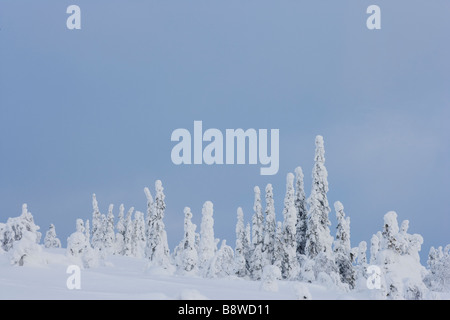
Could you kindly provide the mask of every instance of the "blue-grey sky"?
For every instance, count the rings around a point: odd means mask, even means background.
[[[314,136],[324,135],[330,188],[329,202],[341,201],[351,219],[352,247],[381,229],[385,212],[396,210],[400,220],[410,219],[410,232],[423,234],[422,264],[430,247],[449,243],[450,211],[446,201],[449,195],[450,43],[450,2],[446,0],[426,1],[407,0],[337,1],[198,0],[192,1],[22,1],[0,0],[0,221],[19,214],[25,201],[43,232],[53,222],[63,243],[75,227],[75,218],[91,218],[91,196],[94,191],[104,214],[109,204],[132,206],[145,211],[144,186],[154,190],[154,180],[161,179],[165,188],[167,208],[165,220],[171,249],[182,239],[183,206],[190,206],[199,227],[203,201],[213,200],[216,236],[233,245],[237,206],[242,206],[247,222],[252,215],[253,185],[274,184],[277,218],[281,219],[286,174],[299,166],[303,166],[307,194],[310,189],[314,150]],[[193,129],[193,120],[202,120],[204,128],[260,128],[280,130],[280,170],[276,176],[259,176],[259,165],[209,166],[175,166],[170,159],[172,130],[179,128]],[[81,6],[82,30],[66,29],[66,9],[71,3]],[[382,30],[366,29],[366,9],[371,3],[381,6]],[[333,210],[331,232],[336,231]]]

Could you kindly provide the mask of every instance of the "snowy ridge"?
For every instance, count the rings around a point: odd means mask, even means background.
[[[41,235],[32,215],[24,203],[21,215],[0,224],[0,237],[1,299],[252,299],[448,299],[450,295],[450,246],[431,248],[427,268],[420,264],[419,254],[423,240],[419,234],[408,234],[409,221],[404,220],[399,227],[395,211],[385,214],[381,230],[370,238],[369,260],[367,256],[367,242],[363,241],[356,247],[351,248],[350,218],[346,216],[343,204],[338,201],[333,204],[337,222],[335,236],[331,236],[329,215],[331,211],[327,198],[328,186],[323,137],[317,135],[311,194],[307,199],[305,194],[302,167],[295,168],[295,174],[287,173],[285,199],[282,213],[283,221],[276,221],[272,184],[267,184],[264,196],[258,186],[254,187],[254,204],[251,222],[246,227],[242,208],[237,208],[236,241],[234,248],[214,237],[214,204],[209,201],[204,202],[200,231],[192,221],[193,214],[189,207],[184,209],[184,234],[178,246],[170,253],[164,222],[166,204],[163,185],[159,179],[155,183],[155,199],[148,188],[143,189],[148,203],[146,213],[129,209],[126,215],[124,206],[120,204],[117,222],[114,216],[114,205],[110,205],[106,215],[100,212],[95,193],[92,200],[93,211],[91,220],[76,219],[75,231],[68,239],[66,249],[62,249],[54,225],[50,225],[44,239],[44,245],[40,245]],[[69,290],[66,286],[67,266],[76,264],[82,268],[82,290]]]

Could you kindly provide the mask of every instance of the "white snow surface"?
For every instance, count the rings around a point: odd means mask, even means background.
[[[81,289],[68,289],[66,285],[67,280],[70,275],[66,273],[67,267],[73,263],[66,255],[66,249],[48,248],[43,248],[40,261],[31,261],[23,266],[11,266],[9,254],[5,253],[0,254],[0,299],[44,299],[67,300],[86,299],[90,300],[109,299],[123,300],[128,299],[149,299],[153,300],[164,299],[176,300],[183,299],[193,300],[198,299],[221,300],[258,300],[299,299],[299,291],[309,293],[311,299],[371,299],[371,291],[354,292],[348,293],[327,288],[318,284],[312,284],[295,281],[289,281],[277,280],[278,291],[267,291],[261,289],[261,282],[234,277],[208,279],[197,276],[185,275],[179,275],[174,272],[155,268],[149,269],[145,259],[122,256],[110,256],[105,266],[87,269],[81,269]],[[438,298],[445,299],[450,299],[450,293],[438,294]]]

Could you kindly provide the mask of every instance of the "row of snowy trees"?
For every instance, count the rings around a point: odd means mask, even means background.
[[[136,211],[132,219],[134,208],[130,208],[125,216],[123,204],[119,210],[118,221],[114,229],[113,206],[110,204],[107,216],[100,213],[95,195],[93,201],[92,231],[89,231],[89,220],[83,232],[83,221],[77,221],[77,232],[68,239],[68,250],[71,255],[86,256],[84,260],[85,267],[97,263],[92,258],[96,251],[101,260],[111,253],[148,259],[152,264],[168,268],[173,265],[182,273],[193,273],[208,277],[238,276],[256,280],[280,278],[290,280],[317,281],[346,290],[367,288],[368,269],[369,265],[378,265],[383,272],[379,292],[382,297],[399,298],[423,298],[427,291],[423,279],[431,289],[446,290],[448,276],[445,272],[448,261],[448,249],[430,250],[430,273],[420,265],[419,254],[423,240],[421,236],[407,234],[409,221],[404,221],[399,229],[396,213],[390,212],[385,216],[383,230],[372,236],[370,250],[370,261],[367,260],[367,244],[364,240],[355,248],[351,248],[350,233],[350,218],[346,217],[342,203],[337,201],[334,206],[337,222],[335,237],[331,236],[329,215],[331,211],[327,197],[328,187],[324,142],[322,136],[317,136],[311,192],[307,199],[304,186],[304,175],[301,167],[296,168],[295,175],[288,172],[281,221],[277,221],[274,202],[274,192],[271,184],[266,185],[263,204],[260,187],[254,187],[254,202],[252,220],[245,225],[243,209],[237,208],[236,241],[234,250],[223,241],[218,248],[219,240],[214,237],[213,204],[208,201],[203,205],[200,232],[192,221],[193,214],[188,206],[184,210],[184,238],[170,255],[163,221],[165,209],[163,188],[160,180],[155,183],[155,201],[148,189],[144,189],[147,199],[147,214]],[[406,277],[398,274],[405,272],[399,270],[408,266],[414,266]],[[83,249],[79,250],[81,240]]]
[[[349,218],[345,218],[342,204],[337,201],[336,206],[338,221],[336,240],[333,247],[333,238],[330,233],[329,206],[327,198],[328,186],[325,164],[323,138],[319,135],[316,139],[315,162],[312,176],[313,180],[310,198],[306,198],[303,180],[304,176],[301,167],[296,168],[294,176],[291,172],[287,176],[286,190],[282,213],[283,220],[277,222],[274,203],[273,188],[269,183],[265,189],[265,207],[263,212],[260,187],[254,187],[254,204],[251,224],[244,228],[242,209],[238,208],[238,221],[236,229],[236,273],[241,276],[247,276],[256,280],[260,279],[266,266],[278,266],[283,279],[313,281],[321,277],[336,284],[346,283],[351,289],[354,285],[354,279],[350,241]]]
[[[105,262],[110,255],[120,255],[146,259],[150,265],[165,268],[176,268],[180,274],[194,274],[212,278],[234,276],[263,281],[268,288],[278,279],[319,282],[345,290],[367,290],[369,281],[376,281],[378,288],[374,292],[375,297],[397,299],[419,299],[429,297],[429,289],[440,291],[450,291],[450,246],[430,249],[427,271],[420,263],[419,254],[423,240],[420,235],[408,233],[409,222],[405,219],[399,227],[396,212],[389,212],[385,215],[382,230],[372,236],[370,243],[370,256],[367,260],[368,244],[364,241],[352,249],[350,238],[350,218],[346,216],[343,205],[338,201],[333,204],[337,222],[335,236],[331,236],[329,215],[331,211],[327,196],[328,186],[324,144],[322,136],[317,136],[311,191],[308,199],[305,192],[302,169],[297,167],[294,174],[288,172],[281,221],[277,221],[273,187],[269,183],[264,190],[264,201],[259,187],[254,187],[254,201],[252,217],[246,225],[242,208],[237,208],[236,240],[234,249],[223,240],[220,245],[214,234],[213,202],[208,201],[203,204],[200,231],[192,221],[193,214],[188,206],[184,210],[184,235],[178,246],[170,253],[163,219],[166,207],[164,189],[160,180],[155,181],[155,199],[148,188],[144,189],[147,201],[146,213],[135,211],[133,206],[125,213],[124,205],[120,205],[117,220],[113,214],[114,206],[110,205],[106,215],[101,213],[94,193],[92,201],[93,211],[91,220],[76,219],[76,230],[67,240],[67,255],[85,267],[94,267]],[[39,244],[41,236],[25,204],[20,217],[8,219],[6,224],[0,224],[0,252],[11,252],[13,264],[23,265],[27,257],[40,250]],[[61,243],[56,236],[55,226],[51,225],[45,236],[44,243],[47,248],[60,247]],[[372,278],[373,265],[381,271],[378,279]]]
[[[163,220],[165,212],[165,197],[161,181],[157,179],[155,186],[156,195],[154,201],[149,188],[144,189],[147,199],[147,214],[137,211],[132,206],[125,215],[125,206],[120,204],[117,225],[113,212],[113,204],[109,205],[107,216],[101,213],[98,204],[95,193],[92,200],[93,209],[92,218],[92,230],[90,220],[76,219],[76,232],[70,235],[67,242],[67,251],[69,255],[80,259],[85,267],[90,267],[98,265],[110,255],[122,255],[149,259],[153,265],[165,267],[170,265],[171,260],[167,237]]]

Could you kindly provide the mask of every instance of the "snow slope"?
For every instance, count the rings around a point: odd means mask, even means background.
[[[209,279],[171,274],[164,270],[146,268],[145,260],[120,256],[114,256],[109,259],[108,266],[81,270],[81,290],[69,290],[66,285],[67,278],[71,275],[65,272],[71,261],[65,255],[65,249],[44,249],[44,256],[47,264],[34,264],[22,266],[11,266],[7,254],[0,254],[0,299],[166,299],[223,299],[227,300],[236,299],[297,299],[297,293],[307,287],[313,299],[339,299],[368,298],[362,294],[355,294],[351,296],[316,285],[285,281],[278,281],[278,292],[268,292],[260,289],[261,282],[245,280],[239,278],[215,279]]]
[[[58,300],[87,299],[171,299],[194,300],[200,299],[221,300],[259,300],[298,299],[303,296],[305,292],[309,292],[312,299],[371,299],[371,291],[345,293],[316,284],[309,284],[296,281],[278,281],[278,291],[265,291],[261,289],[261,281],[244,280],[240,278],[207,279],[199,277],[175,275],[161,269],[148,269],[143,259],[120,256],[114,256],[109,258],[106,266],[81,270],[81,290],[69,290],[66,285],[67,278],[71,275],[66,273],[67,267],[73,263],[65,254],[65,249],[44,249],[43,254],[45,265],[42,261],[20,267],[10,265],[8,254],[0,254],[0,299],[54,299]],[[441,299],[450,299],[450,294],[440,294]]]

